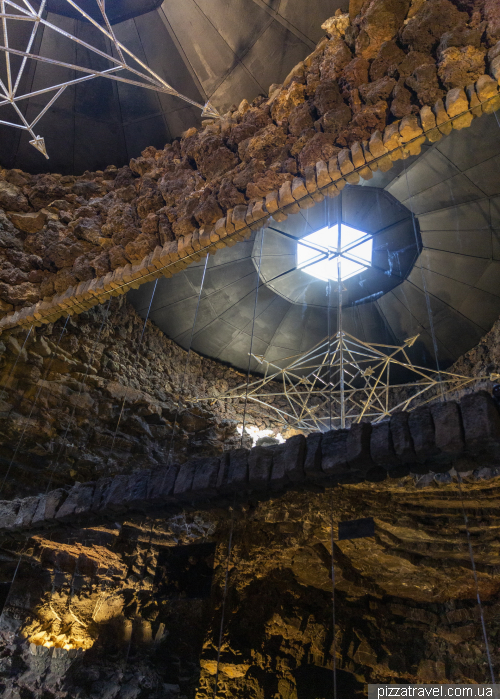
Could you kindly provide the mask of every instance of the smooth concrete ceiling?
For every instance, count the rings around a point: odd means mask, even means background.
[[[231,105],[267,92],[271,84],[281,82],[295,65],[311,52],[322,35],[321,24],[339,8],[347,9],[348,0],[165,0],[160,4],[155,0],[117,0],[108,3],[117,38],[178,91],[202,105],[209,99],[222,113]],[[123,165],[149,145],[160,148],[191,126],[200,124],[200,110],[174,97],[103,79],[96,79],[67,89],[37,124],[37,132],[45,138],[50,157],[49,162],[30,145],[28,133],[0,125],[0,165],[10,168],[20,168],[32,173],[46,171],[80,175],[86,170],[104,169],[108,164]],[[32,52],[69,63],[100,69],[109,68],[108,62],[49,29],[40,27]],[[46,20],[106,52],[110,51],[109,41],[89,22],[62,15],[67,0],[50,0]],[[31,61],[20,88],[26,93],[75,78],[73,70]],[[9,22],[10,46],[25,50],[32,25],[25,22]],[[22,102],[26,117],[30,122],[48,102],[49,96],[43,95]],[[11,106],[0,107],[0,119],[12,120]],[[0,78],[3,78],[3,60],[0,64]],[[119,22],[121,14],[130,18]]]
[[[435,348],[442,369],[478,343],[500,315],[500,128],[494,114],[475,120],[469,129],[454,132],[431,147],[426,146],[420,156],[399,162],[387,173],[378,173],[370,180],[352,190],[366,189],[368,201],[378,202],[359,211],[366,227],[382,225],[376,221],[384,207],[379,205],[387,194],[414,214],[422,245],[419,257],[398,280],[390,277],[394,270],[386,269],[389,286],[380,281],[381,294],[373,300],[361,297],[344,309],[343,328],[363,341],[396,344],[419,333],[419,338],[410,351],[414,362],[435,368]],[[204,262],[200,262],[172,278],[159,280],[149,316],[166,334],[184,347],[191,345],[196,351],[243,369],[247,367],[249,350],[272,361],[309,349],[326,336],[336,333],[338,313],[333,299],[329,315],[324,304],[312,303],[301,293],[294,301],[273,289],[268,272],[262,267],[256,306],[257,269],[260,251],[255,233],[252,239],[220,251],[209,260],[194,332],[193,327]],[[288,230],[312,231],[307,221],[321,225],[330,206],[323,202],[316,207],[287,220]],[[290,240],[271,231],[271,245],[266,254],[277,256],[271,267],[290,269]],[[144,318],[151,298],[152,284],[129,293],[129,298]],[[393,244],[402,251],[416,239],[402,230]],[[363,275],[347,280],[353,289],[363,283]],[[346,201],[352,194],[347,187],[342,198]],[[322,284],[310,276],[310,285]],[[285,224],[271,224],[273,228],[279,229]],[[328,286],[323,283],[325,300]],[[266,264],[272,258],[262,257]]]

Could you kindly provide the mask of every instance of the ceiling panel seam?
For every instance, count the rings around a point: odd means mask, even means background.
[[[466,282],[463,282],[450,276],[436,271],[423,265],[418,265],[418,263],[415,263],[414,269],[423,269],[431,273],[458,283],[468,287],[472,289],[477,288],[474,284],[470,284]],[[477,258],[482,260],[486,260],[488,258]],[[456,253],[448,253],[451,254],[458,254]],[[493,261],[491,258],[490,263]],[[479,278],[483,275],[481,274]]]
[[[436,248],[429,246],[423,246],[421,250],[428,250],[450,254],[454,254],[463,257],[469,257],[473,259],[478,259],[494,261],[492,255],[486,257],[477,255],[473,255],[443,248]],[[440,233],[444,231],[430,231],[431,232],[436,232]],[[487,228],[482,230],[488,230]],[[426,234],[428,231],[425,231]]]
[[[214,30],[219,38],[225,45],[231,53],[233,57],[232,65],[230,67],[219,79],[210,93],[207,93],[204,89],[203,92],[207,99],[211,99],[212,97],[234,71],[236,65],[240,65],[244,70],[256,83],[265,93],[265,89],[250,72],[226,41],[211,21],[199,6],[195,0],[191,0],[198,11],[207,21]],[[258,36],[256,42],[268,28],[272,22],[272,19],[269,22]],[[166,12],[164,8],[165,2],[161,8],[166,18]]]
[[[412,337],[416,330],[419,330],[418,335],[425,335],[431,343],[432,341],[431,334],[412,312],[409,306],[404,303],[396,296],[392,290],[386,295],[392,297],[397,304],[407,311],[411,319],[411,324],[412,328],[411,333]],[[379,304],[378,299],[375,303],[379,306],[379,309],[392,335],[396,338],[399,337],[388,320],[385,313]],[[437,342],[445,348],[448,353],[449,351],[439,338],[436,338]],[[405,292],[403,291],[404,298],[408,303]]]
[[[257,83],[263,90],[265,89],[256,78],[248,69],[245,65],[242,60],[256,44],[271,25],[273,20],[271,18],[258,34],[254,41],[250,44],[242,55],[238,56],[229,45],[212,21],[198,4],[197,0],[192,0],[200,12],[217,33],[221,39],[232,53],[237,61],[245,70]],[[230,73],[234,71],[234,65],[224,76],[221,83],[216,87],[212,94],[214,94]]]
[[[162,4],[161,6],[157,11],[175,46],[186,66],[194,81],[205,101],[208,97],[201,83],[195,70],[185,52],[174,30],[167,17]]]
[[[414,283],[411,280],[407,279],[408,283],[410,284],[422,294],[427,295],[435,299],[439,303],[441,303],[448,307],[452,312],[457,314],[461,316],[468,323],[472,324],[479,332],[481,338],[484,333],[483,330],[484,329],[466,316],[462,313],[456,308],[452,306],[447,302],[428,291],[423,290]],[[446,348],[450,353],[453,357],[453,352],[446,347]]]
[[[289,302],[285,300],[288,304],[289,306],[283,316],[281,320],[268,343],[268,349],[270,348],[269,347],[273,346],[273,343],[274,339],[278,333],[287,316],[290,312],[293,307],[293,305]],[[267,349],[265,354],[264,352],[264,357],[267,352]]]
[[[316,43],[311,40],[290,22],[280,15],[278,11],[272,9],[262,0],[252,0],[253,2],[264,10],[274,19],[308,46],[313,51],[316,47]]]

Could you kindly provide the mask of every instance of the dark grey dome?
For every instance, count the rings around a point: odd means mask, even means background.
[[[371,264],[368,268],[343,282],[342,304],[345,308],[368,302],[383,295],[403,281],[411,270],[420,250],[420,236],[410,211],[383,189],[352,186],[344,189],[340,196],[333,199],[327,199],[321,204],[289,218],[280,224],[273,223],[265,230],[262,245],[261,278],[270,289],[292,303],[321,308],[338,308],[338,298],[335,282],[329,293],[325,294],[325,281],[312,279],[307,268],[288,271],[296,266],[297,241],[324,227],[334,227],[340,222],[374,237]],[[257,234],[253,252],[254,266],[260,258],[261,236]]]
[[[363,341],[397,345],[418,334],[419,338],[409,351],[414,362],[435,369],[433,331],[441,369],[446,367],[478,343],[500,314],[500,131],[494,115],[477,118],[469,129],[455,132],[432,146],[425,146],[420,156],[397,162],[387,173],[378,172],[362,186],[346,187],[342,194],[346,215],[372,233],[384,227],[383,216],[399,211],[391,247],[393,255],[399,253],[402,267],[389,269],[387,254],[367,285],[364,273],[344,281],[343,329]],[[261,272],[253,342],[251,338],[261,234],[254,234],[250,240],[222,250],[209,259],[192,345],[196,351],[246,370],[249,351],[273,361],[307,350],[337,329],[336,295],[331,296],[329,319],[325,302],[327,285],[301,271],[285,275],[282,288],[271,278],[293,267],[293,240],[265,229]],[[165,333],[183,346],[189,347],[204,262],[199,262],[170,279],[160,279],[149,316]],[[298,235],[337,215],[340,197],[322,203],[271,227]],[[128,296],[143,317],[151,299],[152,285],[146,285]],[[410,229],[414,210],[417,239]],[[316,302],[322,291],[322,303]]]
[[[209,99],[222,113],[232,104],[267,93],[270,84],[282,81],[293,67],[313,50],[322,33],[321,24],[339,8],[347,9],[348,0],[114,0],[106,4],[116,37],[147,65],[183,95],[203,105]],[[201,110],[173,96],[98,78],[67,88],[36,126],[37,134],[44,137],[50,157],[48,161],[28,143],[31,138],[26,132],[0,125],[0,165],[9,168],[20,168],[30,172],[57,172],[65,174],[80,174],[86,170],[104,169],[108,164],[123,165],[149,145],[160,148],[191,126],[201,124]],[[43,25],[38,31],[32,52],[67,63],[102,70],[110,67],[110,63]],[[109,55],[111,43],[88,20],[75,18],[77,14],[65,0],[48,0],[45,19]],[[25,94],[78,77],[72,69],[31,61],[19,88]],[[25,50],[29,39],[31,23],[9,20],[9,42],[14,49]],[[47,104],[51,95],[44,94],[18,103],[30,123]],[[81,7],[98,19],[96,0],[77,0]],[[18,120],[10,104],[0,108],[0,120]],[[0,62],[0,78],[4,79],[5,63]],[[19,66],[20,58],[13,56],[13,64]]]

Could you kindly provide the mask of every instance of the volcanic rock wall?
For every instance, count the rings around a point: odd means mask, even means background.
[[[331,699],[333,634],[331,596],[331,548],[330,514],[333,510],[336,605],[335,644],[340,695],[362,697],[366,682],[487,682],[489,673],[458,485],[448,473],[423,479],[407,478],[376,484],[345,485],[323,493],[294,493],[233,512],[233,526],[227,512],[195,510],[167,519],[133,516],[122,525],[79,529],[68,521],[66,529],[33,537],[26,546],[4,538],[0,582],[8,588],[22,552],[22,558],[5,607],[0,628],[0,688],[5,699],[111,699],[204,699],[213,696],[229,533],[233,531],[219,680],[221,695],[244,699]],[[499,482],[479,474],[463,475],[462,485],[490,650],[500,643],[500,617],[498,571]],[[338,522],[371,516],[375,518],[375,537],[339,541]],[[493,651],[494,669],[498,673],[498,655]]]
[[[313,52],[291,72],[282,85],[271,85],[268,97],[259,97],[250,105],[245,101],[199,131],[193,129],[160,152],[150,147],[127,167],[77,176],[31,175],[15,170],[0,173],[0,310],[5,313],[39,304],[28,316],[13,316],[13,325],[61,313],[71,299],[72,312],[80,312],[107,293],[115,293],[168,265],[168,276],[197,257],[201,248],[210,253],[245,236],[237,232],[272,214],[282,221],[284,206],[291,214],[308,207],[325,195],[317,190],[328,185],[331,197],[351,178],[370,177],[373,169],[390,167],[392,160],[409,155],[399,146],[416,138],[410,151],[417,152],[425,137],[436,140],[453,128],[462,128],[483,111],[498,108],[498,79],[500,75],[500,20],[496,1],[469,2],[444,0],[371,0],[364,3],[352,1],[349,15],[338,14],[324,24],[327,35]]]
[[[185,378],[186,353],[148,321],[143,341],[139,344],[144,322],[123,297],[78,316],[33,330],[26,341],[27,331],[15,331],[3,338],[0,347],[0,484],[9,475],[2,489],[6,494],[15,483],[15,492],[43,492],[51,479],[55,483],[91,480],[100,474],[124,473],[146,468],[154,469],[167,462],[169,450],[176,463],[196,454],[220,454],[223,450],[239,446],[240,438],[235,427],[242,422],[244,403],[237,400],[215,401],[216,395],[246,381],[243,375],[224,366],[191,353]],[[248,405],[246,422],[265,430],[277,424],[265,410]],[[194,401],[202,396],[210,399],[198,405]],[[181,402],[177,421],[176,416],[179,395]],[[173,442],[172,436],[175,419],[177,425]]]

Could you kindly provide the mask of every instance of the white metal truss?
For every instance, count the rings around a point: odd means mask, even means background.
[[[64,0],[86,20],[90,22],[110,41],[112,53],[106,53],[46,20],[45,6],[47,0],[42,0],[38,11],[34,8],[29,0],[0,0],[0,30],[2,43],[0,49],[5,55],[5,81],[0,78],[0,107],[11,105],[15,112],[20,123],[0,120],[1,124],[28,131],[32,137],[30,143],[48,159],[44,138],[35,134],[34,128],[47,111],[65,90],[69,86],[100,77],[152,90],[177,97],[201,109],[203,117],[217,118],[221,115],[208,101],[204,106],[181,94],[151,69],[116,38],[106,13],[105,0],[95,0],[102,16],[102,25],[91,17],[73,0]],[[104,70],[96,70],[86,67],[61,61],[33,53],[33,45],[40,27],[44,27],[76,43],[109,62],[110,67]],[[81,77],[63,82],[38,90],[24,93],[20,92],[20,83],[29,60],[50,64],[82,73]],[[30,36],[24,49],[15,48],[9,44],[9,28],[13,22],[27,22],[32,24]],[[32,121],[28,122],[19,106],[20,101],[45,94],[55,93]],[[17,56],[22,59],[19,67],[14,70],[12,56]],[[124,71],[129,77],[119,73]]]
[[[264,369],[263,378],[243,384],[210,400],[230,400],[244,398],[275,412],[284,427],[308,431],[321,431],[345,427],[365,419],[378,422],[401,410],[412,410],[439,397],[458,390],[487,377],[473,378],[450,372],[434,370],[416,365],[411,360],[406,350],[417,341],[418,335],[407,339],[402,346],[364,342],[342,330],[330,342],[327,337],[306,353],[290,356],[280,360],[281,366],[266,360],[262,356],[252,355]],[[409,372],[415,381],[407,383],[390,383],[395,369]]]

